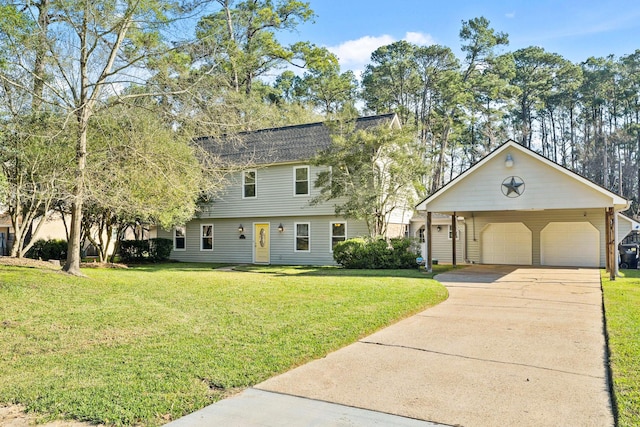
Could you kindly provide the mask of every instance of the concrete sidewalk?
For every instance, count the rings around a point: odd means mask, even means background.
[[[556,426],[561,425],[614,426],[605,365],[605,351],[599,271],[594,269],[553,269],[522,267],[474,266],[436,277],[449,288],[450,298],[443,303],[376,333],[325,357],[268,380],[234,398],[209,406],[209,416],[201,418],[202,424],[186,422],[186,417],[171,424],[178,426],[219,425],[257,426],[294,425],[377,425],[366,421],[368,415],[399,416],[381,421],[382,425],[432,425],[427,422],[449,425],[478,426]],[[360,421],[346,421],[342,412],[345,408],[359,412],[356,408],[369,411]],[[313,414],[310,418],[291,418],[290,411],[298,408]],[[268,401],[277,395],[288,409]],[[216,418],[233,408],[231,418]],[[397,421],[410,424],[392,424]]]
[[[326,402],[309,399],[250,388],[236,396],[224,400],[168,424],[172,427],[208,427],[212,426],[237,427],[257,426],[264,427],[301,426],[328,426],[361,427],[377,426],[394,427],[434,427],[439,425],[432,423],[393,415]]]

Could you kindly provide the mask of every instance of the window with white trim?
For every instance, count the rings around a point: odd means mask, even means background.
[[[294,195],[309,195],[309,166],[302,166],[300,167],[294,167]]]
[[[174,228],[173,243],[174,243],[173,248],[176,251],[182,251],[186,250],[186,230],[184,226],[179,226]]]
[[[310,252],[310,223],[295,223],[295,252]]]
[[[331,222],[330,228],[331,240],[331,251],[332,253],[337,243],[347,240],[346,239],[347,234],[346,229],[346,222]]]
[[[425,243],[425,233],[426,227],[423,225],[418,229],[417,236],[420,243]]]
[[[201,241],[200,250],[205,251],[213,251],[213,224],[201,224]]]
[[[448,240],[451,240],[452,238],[452,227],[450,224],[448,227]],[[456,240],[460,240],[460,228],[457,228],[456,231]]]
[[[243,172],[243,184],[242,182],[243,190],[243,198],[253,198],[257,197],[257,170],[253,169],[254,170],[248,170]]]

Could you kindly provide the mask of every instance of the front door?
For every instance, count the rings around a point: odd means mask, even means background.
[[[269,228],[270,227],[269,223],[255,223],[254,226],[254,263],[259,263],[270,264]]]

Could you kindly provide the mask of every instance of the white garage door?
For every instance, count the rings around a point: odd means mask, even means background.
[[[600,263],[600,233],[590,222],[551,222],[541,232],[541,264],[549,266],[568,266],[591,267],[599,267]]]
[[[530,230],[522,223],[490,223],[483,230],[481,236],[481,262],[485,264],[497,264],[528,265],[532,265],[532,235]]]

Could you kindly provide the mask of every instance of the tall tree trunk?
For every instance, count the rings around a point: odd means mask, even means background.
[[[82,213],[84,197],[84,182],[86,162],[87,136],[88,118],[83,110],[79,115],[79,124],[78,137],[76,149],[76,173],[73,192],[73,200],[71,210],[70,239],[68,243],[68,247],[67,260],[63,268],[65,272],[75,275],[81,275],[80,269],[81,255]]]
[[[239,93],[239,79],[237,65],[237,59],[235,56],[237,53],[237,49],[230,7],[229,0],[219,0],[218,3],[224,8],[228,34],[229,35],[229,39],[233,47],[234,51],[233,55],[230,55],[229,59],[232,69],[232,83],[235,91]]]

